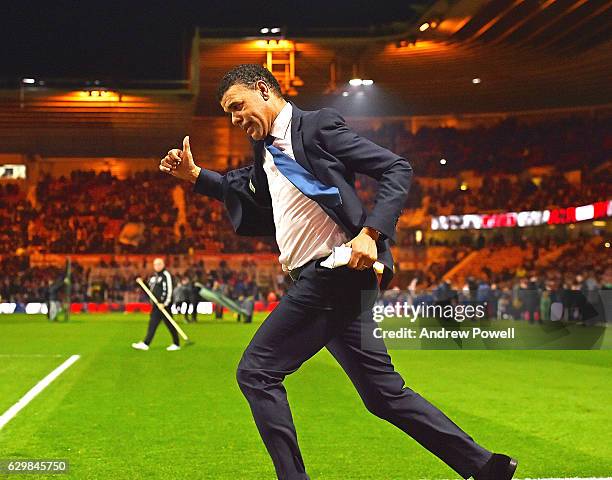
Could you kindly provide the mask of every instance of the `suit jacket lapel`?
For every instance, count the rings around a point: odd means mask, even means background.
[[[291,102],[292,107],[291,139],[291,141],[295,160],[304,168],[316,176],[316,174],[306,155],[303,142],[302,121],[303,112]]]
[[[263,168],[264,154],[264,148],[265,146],[264,141],[252,141],[252,145],[254,154],[254,161],[256,168]]]
[[[256,141],[252,143],[254,155],[254,175],[256,184],[255,187],[256,189],[254,193],[256,197],[267,204],[271,204],[271,202],[268,183],[266,174],[263,168],[265,146],[264,141]]]
[[[303,138],[302,121],[303,123],[303,111],[298,108],[291,102],[293,108],[291,128],[291,137],[294,156],[297,162],[305,169],[314,175],[320,181],[316,171],[305,153]],[[340,218],[338,212],[342,212],[342,206],[329,207],[319,202],[320,206],[350,237],[353,233]]]

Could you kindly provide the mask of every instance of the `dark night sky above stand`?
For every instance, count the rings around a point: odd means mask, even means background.
[[[175,2],[162,1],[136,2],[60,0],[41,2],[23,0],[19,2],[6,2],[0,10],[5,35],[0,50],[0,79],[27,76],[46,78],[177,79],[184,78],[185,57],[195,26],[207,28],[253,28],[254,36],[262,26],[280,26],[286,28],[289,36],[302,34],[309,29],[358,28],[415,20],[430,0],[370,2],[315,0],[275,2],[216,1],[179,0]]]

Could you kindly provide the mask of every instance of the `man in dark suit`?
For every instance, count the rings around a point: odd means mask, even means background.
[[[378,293],[378,279],[372,268],[376,260],[384,265],[380,288],[385,289],[393,274],[393,261],[389,247],[395,236],[395,228],[407,196],[413,170],[405,159],[355,134],[334,109],[305,112],[284,100],[278,83],[272,74],[259,65],[239,65],[226,74],[219,87],[218,98],[224,111],[231,114],[233,124],[245,130],[253,142],[254,164],[222,175],[199,167],[193,161],[188,136],[184,138],[183,149],[170,150],[160,163],[160,170],[195,184],[195,191],[224,202],[235,231],[241,235],[275,235],[280,251],[279,262],[295,282],[259,329],[245,351],[237,369],[237,381],[251,407],[255,422],[272,459],[279,480],[308,480],[282,380],[325,346],[351,379],[368,410],[406,432],[465,478],[505,480],[512,478],[517,463],[505,455],[493,454],[479,445],[433,405],[405,386],[402,377],[395,371],[383,341],[373,341],[372,307]],[[380,182],[374,209],[367,213],[356,193],[354,183],[356,173],[367,174]],[[333,248],[343,244],[352,247],[350,262],[344,267],[328,269],[321,266],[321,260],[329,255]],[[361,339],[366,337],[369,345],[365,349]]]

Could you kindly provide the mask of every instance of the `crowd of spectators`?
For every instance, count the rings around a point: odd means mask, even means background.
[[[604,293],[612,289],[612,260],[608,250],[599,242],[577,242],[569,244],[552,265],[536,264],[539,257],[538,249],[545,248],[545,243],[530,242],[528,247],[537,249],[531,258],[515,269],[503,269],[496,271],[484,267],[479,275],[471,275],[464,279],[444,278],[445,270],[418,270],[410,272],[412,280],[385,293],[385,301],[404,301],[429,304],[482,304],[486,312],[486,318],[524,320],[534,323],[555,320],[593,324],[612,322],[612,313],[609,309],[610,293]],[[553,303],[559,305],[558,309],[552,308]]]
[[[183,254],[200,251],[212,253],[257,253],[278,251],[274,239],[241,237],[234,234],[222,203],[197,194],[173,178],[155,170],[132,173],[122,180],[107,172],[77,171],[67,176],[57,177],[45,176],[28,192],[18,184],[0,184],[0,268],[0,296],[11,301],[43,301],[49,286],[61,276],[63,268],[31,267],[26,259],[32,252],[77,254],[82,253],[140,253]],[[605,167],[612,144],[608,118],[567,118],[526,125],[511,118],[494,126],[462,130],[451,128],[422,128],[415,134],[405,131],[401,125],[390,123],[375,131],[360,132],[367,137],[409,159],[416,173],[404,211],[406,216],[421,208],[427,221],[430,216],[498,211],[538,210],[585,204],[609,199],[612,173]],[[581,250],[583,242],[574,240],[576,255],[564,256],[554,268],[539,270],[537,265],[527,264],[519,271],[485,272],[471,283],[493,290],[512,290],[523,284],[536,284],[542,293],[548,288],[574,287],[587,279],[600,287],[609,284],[609,260],[599,257],[600,253]],[[553,247],[552,242],[569,242],[568,238],[525,240],[518,229],[509,229],[494,235],[456,234],[451,241],[429,236],[417,246],[412,232],[398,234],[400,248],[414,249],[446,245],[453,253],[429,264],[426,271],[413,273],[421,285],[434,291],[446,272],[472,251],[486,246],[498,248],[529,242],[529,247],[545,251]],[[120,301],[134,289],[133,276],[122,273],[122,268],[110,266],[116,272],[101,279],[76,263],[72,273],[73,301]],[[222,267],[211,270],[196,265],[177,273],[177,279],[187,277],[237,297],[253,294],[255,277],[246,267],[235,272]],[[373,208],[377,191],[377,181],[363,175],[357,175],[356,184],[359,194],[367,208]],[[267,298],[268,294],[281,295],[285,287],[281,274],[277,282],[253,295]],[[586,258],[594,265],[591,269],[576,264],[578,258]],[[546,167],[540,175],[527,172],[529,167]],[[443,182],[424,181],[418,177],[448,179]],[[454,290],[463,292],[463,285],[453,285]],[[228,168],[239,168],[240,164],[228,163]],[[568,170],[577,173],[567,177]]]
[[[443,186],[439,183],[429,187],[417,177],[414,178],[404,210],[408,216],[411,209],[419,209],[426,205],[426,213],[431,216],[444,215],[453,215],[502,211],[514,211],[537,210],[581,205],[608,200],[612,194],[612,173],[607,168],[597,171],[585,171],[576,182],[570,182],[563,173],[556,170],[551,174],[534,177],[528,174],[519,175],[510,174],[482,176],[479,180],[480,186],[472,185],[459,179],[451,186]],[[359,196],[366,206],[371,209],[374,205],[377,188],[376,181],[359,174],[356,183]]]
[[[54,178],[48,175],[38,182],[36,189],[37,204],[36,217],[30,224],[29,245],[51,253],[88,253],[119,252],[142,253],[152,246],[171,252],[177,248],[173,231],[177,210],[172,199],[171,191],[175,184],[170,177],[160,175],[153,171],[134,172],[124,179],[119,179],[108,172],[72,171],[69,177]],[[141,224],[145,226],[137,242],[121,242],[118,235],[125,223]]]
[[[155,171],[134,172],[124,179],[119,179],[108,172],[72,171],[69,177],[45,176],[37,183],[35,191],[37,201],[34,206],[17,184],[0,185],[0,254],[15,254],[19,248],[44,253],[151,253],[182,254],[197,250],[227,253],[241,252],[246,253],[275,251],[276,247],[272,239],[249,239],[235,236],[222,204],[184,188],[173,178]],[[177,222],[178,208],[173,190],[178,187],[185,196],[186,222]],[[120,235],[126,226],[131,226],[127,240]]]
[[[434,263],[425,269],[405,272],[402,278],[412,280],[406,283],[396,282],[396,287],[385,294],[387,299],[403,295],[426,302],[485,302],[488,318],[511,318],[538,322],[551,320],[550,305],[556,302],[564,305],[563,320],[596,323],[602,320],[602,297],[599,291],[612,289],[612,262],[608,248],[603,247],[601,242],[583,241],[561,244],[563,251],[551,264],[542,264],[537,261],[543,253],[560,246],[550,238],[539,240],[524,239],[517,245],[533,252],[516,268],[495,270],[484,267],[480,273],[463,279],[443,279],[451,265]],[[274,301],[282,296],[291,282],[281,272],[264,285],[257,283],[258,264],[245,260],[239,268],[231,269],[224,260],[210,267],[200,261],[181,268],[172,269],[175,285],[200,283],[208,288],[237,300],[250,296],[255,301]],[[150,275],[150,266],[145,259],[138,263],[102,262],[94,268],[84,268],[73,261],[71,280],[72,302],[104,302],[147,301],[135,286],[135,277]],[[65,272],[65,267],[31,267],[27,256],[11,256],[0,261],[0,302],[46,302],[51,285],[62,282]],[[472,251],[468,246],[455,245],[449,258],[457,260]],[[111,273],[100,276],[100,270]]]
[[[400,124],[386,123],[379,130],[360,132],[408,158],[417,173],[404,209],[409,216],[410,210],[425,207],[424,212],[428,216],[497,211],[541,210],[547,208],[584,204],[608,199],[612,180],[609,169],[596,169],[607,161],[612,143],[608,119],[574,117],[538,123],[525,124],[511,118],[494,126],[461,130],[453,128],[422,128],[415,134],[405,131]],[[15,253],[19,247],[50,253],[187,253],[193,250],[213,252],[276,252],[275,240],[267,238],[251,239],[234,235],[222,204],[184,188],[172,177],[153,170],[131,173],[126,179],[119,179],[108,172],[74,171],[67,177],[43,177],[35,187],[35,201],[14,185],[0,186],[0,253]],[[373,207],[377,191],[377,181],[359,174],[356,181],[359,194],[368,209]],[[177,204],[173,193],[176,188],[183,188],[186,219],[179,221]],[[437,178],[457,177],[456,185],[435,186],[420,179],[427,176]],[[535,177],[526,172],[527,167],[552,166],[553,172]],[[460,172],[469,170],[481,180],[471,185],[460,180]],[[571,181],[563,174],[570,170],[579,171],[579,175]],[[132,227],[127,239],[119,235],[127,225]]]
[[[444,177],[455,176],[463,170],[473,170],[487,174],[493,172],[520,173],[530,167],[545,165],[554,165],[561,171],[577,169],[594,168],[608,159],[612,143],[611,118],[583,117],[576,116],[537,122],[521,122],[517,118],[511,117],[492,126],[467,129],[422,127],[414,134],[404,129],[402,124],[385,124],[378,130],[359,131],[365,136],[410,160],[418,174],[422,176]],[[444,164],[439,163],[441,159],[445,160]]]
[[[26,194],[18,184],[12,183],[4,185],[0,183],[0,253],[14,253],[19,249],[28,245],[28,228],[29,222],[33,220],[36,214],[30,202],[26,198]]]
[[[581,205],[608,200],[612,192],[612,174],[608,171],[592,173],[586,173],[579,183],[570,183],[563,174],[557,173],[537,178],[505,177],[484,179],[479,189],[466,186],[464,191],[459,188],[445,190],[439,187],[429,188],[422,188],[422,194],[429,197],[427,213],[433,216],[440,215],[480,213],[502,210],[513,211],[540,210]]]
[[[214,250],[224,253],[261,253],[278,251],[273,238],[257,238],[236,236],[226,213],[224,205],[220,202],[194,192],[189,188],[185,193],[186,203],[187,226],[191,246],[196,250]]]
[[[152,271],[150,262],[145,259],[141,261],[107,262],[102,260],[94,267],[84,267],[77,262],[71,262],[70,294],[72,303],[105,302],[148,301],[145,295],[137,286],[134,280],[138,277],[147,278]],[[192,263],[183,268],[170,269],[174,286],[178,286],[184,278],[192,285],[197,283],[235,299],[242,297],[253,297],[255,301],[265,301],[282,296],[288,281],[282,274],[263,285],[256,282],[258,265],[253,261],[244,260],[238,269],[231,269],[223,259],[217,265],[209,267],[202,261]],[[29,256],[25,256],[7,256],[0,260],[0,302],[26,303],[47,301],[50,288],[54,285],[63,284],[66,277],[66,266],[31,266]],[[59,297],[63,296],[66,288],[59,288]]]

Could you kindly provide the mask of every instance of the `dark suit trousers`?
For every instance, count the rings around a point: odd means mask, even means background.
[[[312,261],[302,271],[299,277],[256,333],[244,353],[237,370],[238,383],[249,403],[258,429],[273,461],[278,479],[285,480],[309,480],[298,445],[297,436],[283,383],[284,378],[295,371],[307,360],[325,346],[350,378],[368,410],[374,414],[401,429],[446,463],[464,478],[468,478],[482,468],[493,454],[480,446],[432,404],[404,385],[404,380],[394,369],[383,341],[378,346],[368,340],[368,349],[362,348],[362,334],[376,327],[372,317],[372,306],[377,294],[377,280],[373,270],[356,271],[345,267],[330,270],[320,266],[318,261]]]
[[[176,329],[155,305],[153,305],[151,313],[146,336],[144,342],[145,344],[149,345],[152,341],[159,324],[163,321],[163,322],[169,330],[172,337],[172,340],[175,345],[179,345],[179,338],[178,333]]]

